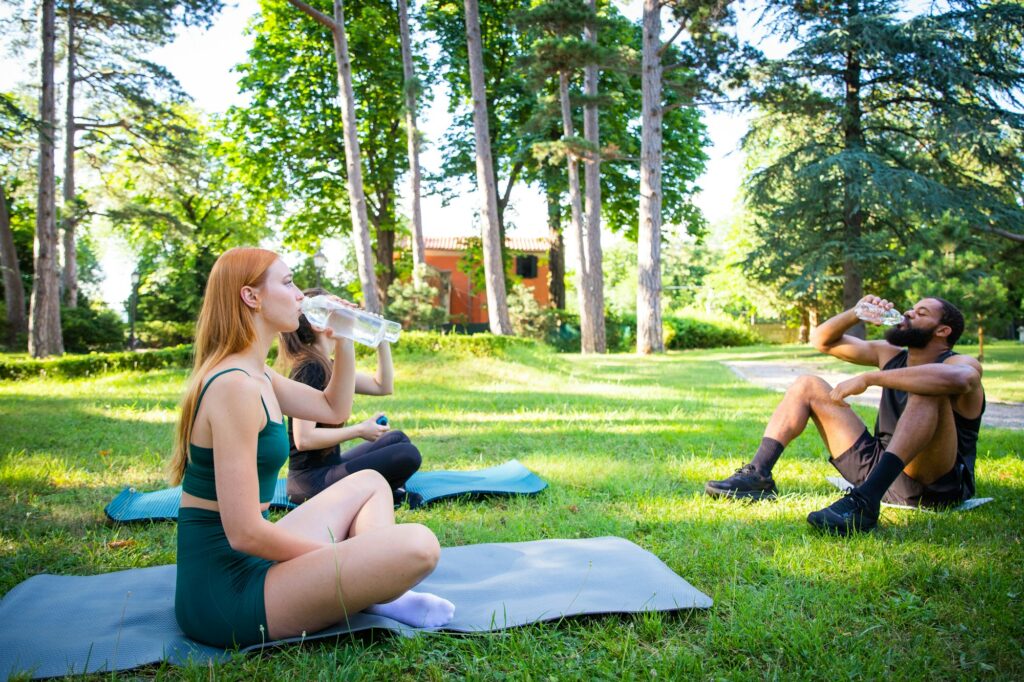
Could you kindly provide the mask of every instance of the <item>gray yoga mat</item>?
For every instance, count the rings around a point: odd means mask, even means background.
[[[407,482],[406,489],[410,494],[410,507],[415,508],[443,499],[465,495],[529,495],[538,493],[547,487],[547,483],[516,460],[511,460],[503,464],[483,470],[449,471],[444,470],[416,472]],[[130,522],[148,520],[176,520],[181,494],[181,486],[149,492],[140,492],[129,486],[122,490],[105,508],[106,515],[115,522]],[[292,509],[296,506],[288,500],[285,479],[278,479],[271,504],[272,508]]]
[[[941,510],[944,511],[969,511],[995,500],[991,497],[980,498],[975,497],[966,500],[957,506]],[[839,476],[830,476],[825,479],[835,487],[841,491],[845,492],[853,488],[854,484]],[[921,507],[891,504],[883,502],[883,506],[894,508],[905,509],[928,512],[940,511],[926,507]]]
[[[442,630],[470,633],[492,631],[576,615],[710,608],[713,601],[671,570],[655,556],[621,537],[484,544],[444,548],[436,571],[416,588],[443,596],[456,604],[455,619]],[[16,586],[0,602],[0,677],[26,672],[36,677],[124,670],[164,660],[176,664],[226,659],[237,654],[191,642],[180,632],[174,617],[175,566],[169,565],[90,576],[37,575]],[[417,630],[387,618],[358,612],[347,623],[307,636],[307,641],[376,627],[414,635]],[[293,639],[266,643],[271,647],[301,640]],[[258,644],[239,653],[263,648]]]

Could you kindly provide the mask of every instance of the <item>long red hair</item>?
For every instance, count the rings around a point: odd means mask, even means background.
[[[257,333],[253,309],[244,303],[241,297],[241,289],[246,286],[257,287],[263,284],[269,268],[278,257],[273,251],[256,248],[233,248],[222,254],[215,263],[211,271],[196,328],[193,368],[181,407],[173,453],[168,472],[172,485],[180,483],[186,467],[197,405],[204,378],[212,368],[229,355],[240,352],[257,341]]]

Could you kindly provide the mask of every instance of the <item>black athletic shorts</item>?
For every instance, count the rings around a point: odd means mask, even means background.
[[[910,506],[940,507],[957,505],[972,496],[965,480],[966,465],[958,452],[953,468],[941,477],[929,485],[923,485],[902,471],[890,487],[883,498],[886,503]],[[863,482],[885,452],[885,446],[866,429],[853,446],[836,457],[830,458],[830,463],[851,483],[858,485]]]

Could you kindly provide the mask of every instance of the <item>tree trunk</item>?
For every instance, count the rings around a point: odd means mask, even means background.
[[[473,108],[477,176],[479,189],[483,203],[482,237],[489,324],[492,333],[500,335],[510,335],[512,331],[507,305],[505,275],[502,254],[503,247],[498,217],[496,192],[488,123],[479,15],[478,0],[465,0],[465,17]]]
[[[661,215],[662,108],[661,104],[662,86],[662,67],[659,53],[661,25],[660,18],[660,4],[658,0],[644,0],[642,43],[642,125],[638,241],[637,346],[637,353],[646,354],[664,351],[660,298],[661,292],[661,271],[660,267]]]
[[[4,186],[0,185],[0,268],[3,272],[3,277],[8,335],[7,341],[10,348],[14,349],[19,335],[27,334],[28,328],[25,306],[25,294],[10,222],[10,213]]]
[[[809,343],[810,325],[808,307],[802,307],[800,311],[800,324],[798,328],[798,335],[797,342],[803,344]]]
[[[601,217],[600,154],[592,152],[584,160],[585,182],[585,221],[586,289],[585,294],[592,318],[593,351],[599,353],[606,353],[606,334],[604,317],[603,272],[601,237]],[[584,138],[596,149],[600,149],[598,106],[595,101],[598,94],[598,66],[589,63],[584,69],[584,93],[588,99],[584,107]],[[597,45],[596,23],[588,21],[584,30],[585,41]],[[589,0],[588,5],[596,18],[596,0]]]
[[[416,120],[418,82],[415,75],[411,51],[411,43],[406,0],[398,0],[398,6],[403,66],[410,178],[412,221],[412,250],[414,278],[418,280],[424,268],[418,267],[425,264],[425,248],[422,225],[422,216],[420,200],[421,186],[421,175],[419,163],[419,135]]]
[[[596,338],[593,299],[588,294],[590,279],[587,271],[588,263],[582,201],[580,187],[578,161],[576,154],[571,150],[567,150],[566,155],[568,170],[568,191],[571,210],[571,222],[578,263],[576,281],[581,333],[581,350],[584,354],[597,352],[595,344]],[[563,129],[563,139],[569,141],[574,135],[571,107],[569,97],[569,81],[567,72],[561,71],[559,75],[559,91]]]
[[[561,223],[561,209],[559,201],[559,194],[553,187],[553,183],[547,182],[545,184],[548,218],[549,240],[549,291],[552,304],[560,310],[565,310],[565,292],[564,275],[565,271],[564,258],[564,248]]]
[[[34,274],[29,323],[29,352],[34,358],[63,354],[63,346],[60,322],[60,298],[58,268],[56,257],[58,239],[55,218],[55,160],[54,141],[56,128],[54,87],[55,15],[55,0],[42,0],[42,53],[41,57],[42,85],[40,100],[39,145],[39,163],[36,226],[34,245]]]
[[[381,313],[380,296],[377,290],[373,255],[371,245],[369,223],[361,170],[361,152],[357,134],[355,103],[342,0],[334,0],[334,17],[335,27],[332,31],[336,56],[344,133],[348,191],[350,198],[350,210],[353,226],[353,238],[363,294],[365,309],[375,313]]]
[[[77,307],[78,292],[77,277],[77,259],[76,242],[77,214],[75,202],[76,185],[75,180],[75,136],[76,132],[75,115],[76,56],[74,0],[68,0],[67,13],[67,57],[65,143],[64,175],[63,180],[63,210],[62,221],[63,243],[63,262],[62,281],[65,305],[70,308]]]
[[[984,329],[983,325],[979,324],[977,328],[978,339],[979,345],[979,352],[977,358],[979,362],[984,362]]]
[[[376,243],[377,281],[380,299],[381,310],[385,310],[387,303],[387,291],[395,278],[394,249],[396,234],[394,227],[392,212],[392,202],[387,194],[380,201],[380,209],[374,221],[375,232],[377,236]]]
[[[866,216],[862,206],[861,196],[863,184],[857,172],[852,173],[848,168],[844,173],[843,208],[844,239],[846,252],[843,262],[843,309],[853,308],[863,295],[863,280],[860,261],[850,253],[859,248]],[[856,152],[864,149],[860,94],[862,69],[858,54],[852,49],[846,53],[846,64],[844,72],[845,95],[843,127],[844,131],[844,151]],[[859,12],[859,0],[847,0],[848,22],[854,22]],[[859,338],[866,338],[866,328],[862,321],[846,332]]]

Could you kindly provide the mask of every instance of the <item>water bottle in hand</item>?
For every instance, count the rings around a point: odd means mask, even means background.
[[[358,308],[347,306],[326,295],[319,295],[305,298],[302,303],[302,310],[311,324],[321,328],[331,328],[336,334],[371,347],[376,347],[386,338],[391,342],[397,341],[401,328],[397,323],[386,320],[382,317]]]
[[[886,309],[879,305],[861,301],[855,307],[854,311],[858,318],[876,324],[890,326],[902,323],[905,316],[895,309]]]

